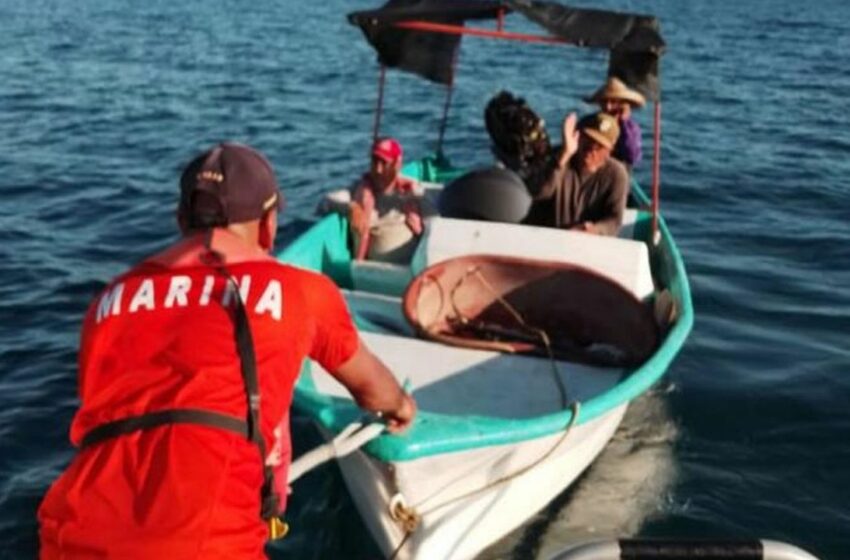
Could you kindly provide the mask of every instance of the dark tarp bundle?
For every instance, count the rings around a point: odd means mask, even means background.
[[[379,61],[386,66],[400,68],[439,83],[448,84],[452,83],[455,55],[461,39],[459,35],[409,30],[396,28],[393,24],[400,21],[422,21],[462,26],[468,19],[495,19],[499,10],[519,12],[557,37],[580,46],[610,49],[609,74],[616,76],[651,99],[659,99],[658,63],[666,45],[660,35],[658,22],[654,17],[590,9],[573,8],[551,2],[528,0],[504,0],[500,2],[465,0],[391,0],[380,9],[353,13],[348,16],[350,22],[358,26],[378,53]]]
[[[391,0],[378,10],[355,12],[348,15],[349,22],[360,27],[369,42],[376,50],[381,64],[414,73],[433,81],[444,84],[452,84],[455,55],[461,39],[460,35],[437,33],[396,28],[391,24],[401,21],[423,21],[462,26],[467,19],[492,19],[496,17],[501,4],[497,2],[489,2],[438,0]]]

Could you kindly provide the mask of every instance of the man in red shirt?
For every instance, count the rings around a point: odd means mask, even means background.
[[[287,418],[295,382],[305,356],[314,359],[348,388],[361,408],[382,414],[393,432],[405,429],[412,421],[417,407],[388,370],[359,339],[339,290],[324,276],[278,263],[267,254],[273,246],[281,197],[271,166],[260,153],[239,144],[220,144],[192,161],[183,172],[178,220],[184,238],[112,281],[89,308],[83,326],[79,358],[79,409],[71,425],[71,440],[81,451],[48,492],[39,509],[41,558],[262,558],[268,531],[264,518],[284,511],[286,493],[276,495],[266,452],[274,447],[283,464],[275,471],[278,487],[285,486],[290,450]]]

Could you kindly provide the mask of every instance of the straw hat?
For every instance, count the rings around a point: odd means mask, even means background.
[[[645,99],[643,95],[636,91],[629,88],[624,82],[614,76],[608,78],[604,85],[591,95],[583,99],[589,103],[599,103],[606,99],[622,100],[627,102],[636,107],[642,107],[645,103]]]
[[[619,137],[620,130],[617,119],[601,111],[596,113],[585,116],[578,123],[577,128],[592,139],[606,148],[611,149],[614,147]]]

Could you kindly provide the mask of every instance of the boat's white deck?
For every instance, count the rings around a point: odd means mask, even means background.
[[[488,351],[452,347],[419,339],[396,335],[365,332],[361,336],[371,350],[385,362],[402,382],[409,378],[420,409],[438,413],[488,416],[506,418],[527,418],[555,412],[563,408],[558,389],[552,373],[552,364],[549,359],[504,354]],[[559,361],[556,366],[567,388],[569,398],[583,401],[612,387],[618,382],[622,373],[621,369],[602,369]],[[346,389],[314,363],[314,381],[319,391],[336,396],[348,396]]]

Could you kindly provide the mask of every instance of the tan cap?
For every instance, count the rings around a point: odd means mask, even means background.
[[[614,76],[608,78],[604,85],[592,94],[584,99],[587,103],[600,103],[604,100],[609,99],[626,101],[636,107],[641,107],[645,105],[645,99],[642,94],[628,87],[624,82]]]
[[[598,112],[593,114],[583,117],[578,124],[578,128],[581,133],[585,134],[600,144],[609,149],[613,148],[619,138],[620,130],[617,119],[603,112]]]

